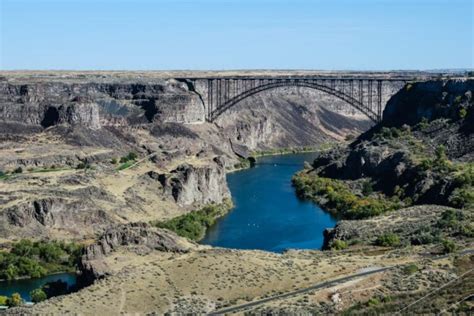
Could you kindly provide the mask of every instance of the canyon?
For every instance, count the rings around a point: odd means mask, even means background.
[[[426,273],[420,276],[427,288],[435,287],[465,271],[466,259],[446,259],[441,267],[436,261],[425,260],[422,254],[432,249],[425,245],[409,247],[374,247],[373,243],[381,233],[402,231],[405,217],[413,218],[410,230],[401,235],[403,243],[428,220],[434,226],[448,206],[455,213],[460,206],[447,203],[454,188],[437,174],[429,173],[422,184],[412,184],[411,172],[413,167],[403,154],[411,149],[384,143],[387,139],[375,138],[382,128],[399,128],[419,124],[424,117],[430,122],[425,130],[415,131],[413,137],[426,142],[432,136],[435,140],[426,151],[433,155],[438,144],[445,146],[448,158],[456,162],[472,162],[472,80],[462,79],[407,83],[395,82],[383,89],[384,120],[378,125],[341,100],[320,91],[297,87],[285,87],[264,91],[241,101],[211,122],[206,120],[206,108],[199,89],[180,79],[184,77],[321,75],[316,72],[242,72],[2,72],[0,79],[0,244],[6,249],[21,238],[76,241],[85,245],[80,264],[82,283],[89,285],[76,293],[49,299],[30,308],[10,308],[7,313],[44,314],[93,313],[209,313],[228,307],[308,287],[316,283],[381,266],[391,269],[341,286],[264,304],[248,310],[252,313],[279,311],[295,313],[335,313],[349,308],[357,302],[382,293],[403,293],[403,287],[414,288],[412,281],[399,281],[407,264],[415,264]],[[411,197],[416,205],[361,221],[344,220],[325,232],[326,249],[337,240],[355,244],[345,250],[288,250],[281,254],[255,250],[236,250],[201,245],[152,224],[189,214],[208,205],[219,205],[231,198],[225,174],[245,166],[248,158],[263,152],[309,150],[319,149],[318,157],[305,172],[346,181],[356,193],[367,178],[373,178],[374,189],[388,195],[395,191],[392,182],[405,189],[401,198]],[[459,214],[471,222],[470,209],[462,209]],[[465,250],[473,244],[470,237],[460,241]],[[399,73],[361,73],[376,76],[395,76]],[[439,118],[457,118],[455,123],[439,123]],[[344,294],[342,303],[332,299],[335,292]],[[343,76],[344,72],[329,72],[322,75]],[[467,108],[462,120],[458,117],[460,108]],[[409,73],[422,78],[426,73]],[[425,207],[426,203],[443,205]],[[383,289],[369,287],[372,283]]]

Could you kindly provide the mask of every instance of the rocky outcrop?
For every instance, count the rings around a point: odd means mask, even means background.
[[[188,164],[184,164],[179,166],[168,174],[161,174],[156,177],[163,187],[165,194],[171,198],[177,203],[182,206],[207,204],[212,202],[221,203],[225,198],[229,198],[230,194],[227,186],[224,163],[221,158],[216,157],[213,164],[204,166],[195,166]]]
[[[0,120],[6,123],[14,122],[24,124],[47,127],[63,124],[78,125],[95,129],[109,125],[127,125],[145,123],[157,120],[164,122],[191,123],[204,122],[204,106],[198,95],[188,89],[187,85],[172,79],[167,80],[161,79],[146,81],[138,78],[135,82],[95,81],[66,80],[62,81],[4,82],[0,83]]]
[[[418,123],[423,119],[431,121],[440,118],[447,118],[455,120],[459,120],[459,112],[460,108],[468,106],[472,101],[472,96],[474,89],[474,80],[464,80],[445,80],[422,82],[409,84],[390,99],[385,108],[383,115],[383,125],[400,127],[404,124],[410,125],[414,125]],[[468,125],[469,121],[464,123]]]
[[[420,205],[403,209],[384,215],[364,220],[340,220],[334,228],[325,230],[324,235],[324,243],[323,248],[327,249],[335,240],[340,240],[348,242],[355,241],[362,244],[372,244],[376,238],[388,233],[397,235],[401,241],[409,243],[420,236],[419,231],[429,231],[433,229],[443,213],[449,210],[463,214],[467,217],[471,216],[469,211],[456,210],[437,205]]]
[[[28,238],[50,237],[50,232],[54,230],[60,230],[75,235],[93,235],[94,231],[99,230],[114,221],[102,209],[87,202],[75,199],[71,200],[65,198],[53,197],[46,198],[29,201],[13,206],[3,210],[0,216],[0,236],[3,238],[9,238],[13,236]],[[84,191],[83,196],[87,195]]]
[[[181,253],[186,252],[197,246],[193,243],[167,230],[156,228],[144,223],[131,223],[133,224],[120,225],[107,229],[99,239],[93,244],[88,246],[84,249],[79,268],[81,272],[80,279],[80,284],[85,285],[89,284],[98,279],[106,276],[112,272],[104,259],[110,254],[122,248],[140,255],[144,255],[152,251],[176,252]]]
[[[458,206],[451,201],[454,190],[465,184],[461,184],[454,171],[435,165],[442,164],[442,156],[457,162],[472,162],[474,155],[474,134],[468,131],[474,111],[473,100],[471,96],[474,85],[474,79],[464,81],[439,81],[413,84],[396,94],[388,103],[382,122],[361,136],[347,147],[339,147],[327,152],[322,152],[312,165],[319,175],[331,178],[351,180],[369,177],[377,189],[388,195],[397,195],[402,198],[408,198],[416,204],[426,203]],[[443,153],[438,159],[436,152],[441,148]]]

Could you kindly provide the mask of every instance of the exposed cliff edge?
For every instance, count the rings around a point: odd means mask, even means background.
[[[395,196],[409,204],[437,204],[464,207],[472,205],[474,194],[472,190],[473,180],[474,135],[472,131],[472,119],[474,115],[472,92],[474,88],[474,80],[441,81],[411,84],[394,96],[389,102],[382,122],[361,136],[347,147],[341,147],[320,154],[313,164],[314,170],[308,172],[327,178],[356,181],[363,179],[369,182],[372,189],[383,193],[388,196]]]
[[[125,249],[138,255],[144,255],[154,251],[182,253],[198,247],[197,245],[184,238],[182,238],[167,230],[156,228],[144,223],[133,223],[125,225],[117,225],[106,230],[100,238],[94,243],[85,248],[79,265],[80,273],[79,281],[83,286],[88,285],[99,279],[109,275],[112,271],[104,259],[113,252],[121,249]]]
[[[214,123],[205,122],[206,109],[203,105],[203,88],[185,80],[180,80],[144,73],[117,74],[69,73],[57,73],[48,74],[9,73],[0,79],[0,202],[0,238],[34,238],[87,239],[104,230],[108,225],[144,221],[164,221],[190,212],[210,203],[219,203],[230,197],[224,173],[240,165],[239,156],[254,151],[278,148],[295,148],[342,140],[348,135],[357,135],[372,125],[369,121],[339,100],[318,92],[297,88],[283,88],[265,92],[245,100],[224,114]],[[398,87],[387,87],[387,97]],[[131,152],[134,159],[128,160]]]

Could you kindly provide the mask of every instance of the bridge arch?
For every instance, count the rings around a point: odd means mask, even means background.
[[[283,87],[303,87],[318,90],[334,96],[341,100],[342,100],[361,112],[374,122],[378,122],[380,119],[380,113],[375,112],[371,107],[364,105],[361,98],[359,100],[344,92],[323,84],[317,82],[302,80],[304,81],[296,80],[291,81],[285,80],[272,82],[253,87],[227,100],[215,109],[211,109],[208,120],[212,122],[225,112],[243,100],[258,93],[268,90]]]

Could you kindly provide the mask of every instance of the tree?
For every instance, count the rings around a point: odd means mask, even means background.
[[[22,299],[20,294],[18,293],[13,293],[9,299],[8,297],[7,304],[10,307],[15,307],[19,306],[23,304],[23,299]]]
[[[47,296],[45,292],[40,288],[39,288],[30,292],[30,297],[31,295],[32,302],[37,303],[43,301],[47,299]]]

